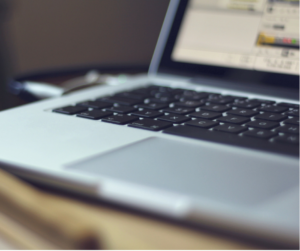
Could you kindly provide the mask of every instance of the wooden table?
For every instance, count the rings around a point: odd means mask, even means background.
[[[198,227],[197,228],[154,216],[135,212],[128,209],[93,200],[81,198],[74,195],[51,191],[51,189],[42,189],[49,200],[53,200],[53,203],[58,203],[71,211],[80,218],[83,219],[96,230],[102,245],[103,249],[200,249],[258,249],[264,249],[269,247],[257,244],[241,239]],[[0,236],[0,249],[19,249],[18,245],[12,243]]]

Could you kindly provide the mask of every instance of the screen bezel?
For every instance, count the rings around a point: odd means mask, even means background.
[[[258,86],[270,87],[284,89],[294,92],[299,89],[299,75],[293,75],[269,72],[262,71],[241,69],[229,67],[205,65],[206,64],[199,64],[173,61],[171,57],[176,40],[185,11],[188,4],[189,0],[181,0],[176,11],[171,29],[167,39],[165,47],[158,68],[157,73],[162,74],[169,74],[183,76],[187,76],[192,78],[203,77],[207,77],[215,79],[221,79],[227,81],[231,81],[238,82],[240,85],[254,83]]]

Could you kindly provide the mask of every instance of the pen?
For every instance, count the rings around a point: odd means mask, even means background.
[[[93,229],[86,225],[84,221],[73,215],[71,210],[65,210],[49,200],[45,194],[34,188],[10,174],[0,169],[0,214],[6,215],[42,237],[62,249],[99,249],[99,243],[97,235]]]

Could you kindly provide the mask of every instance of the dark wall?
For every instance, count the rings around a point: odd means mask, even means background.
[[[7,94],[6,96],[6,83],[10,74],[9,59],[8,61],[7,47],[5,23],[7,19],[7,1],[1,0],[0,1],[0,111],[9,107],[10,107],[10,101],[9,99]]]
[[[149,64],[168,5],[169,0],[10,0],[11,6],[11,16],[8,25],[10,44],[13,54],[14,70],[17,74],[40,70],[44,70],[63,67],[70,67],[88,64]]]

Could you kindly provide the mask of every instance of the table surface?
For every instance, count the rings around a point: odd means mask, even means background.
[[[83,198],[78,196],[57,191],[55,192],[48,188],[36,188],[43,191],[49,200],[53,200],[58,203],[77,217],[83,219],[95,230],[104,249],[197,249],[201,250],[214,249],[264,249],[269,247],[250,242],[236,237],[230,236],[199,227],[188,226],[180,223],[157,217],[153,215],[148,215],[99,201]],[[0,235],[0,249],[20,249],[17,245]]]
[[[192,226],[150,215],[140,213],[116,206],[101,202],[89,200],[72,195],[53,191],[46,188],[37,188],[46,193],[49,197],[54,199],[79,216],[85,218],[86,222],[93,226],[96,230],[104,249],[201,249],[270,249],[270,247],[261,243],[257,243],[204,228]],[[0,249],[19,249],[16,243],[14,243],[0,234]],[[42,79],[42,81],[58,84],[72,76],[54,77],[55,78]],[[24,104],[20,100],[16,105]]]

